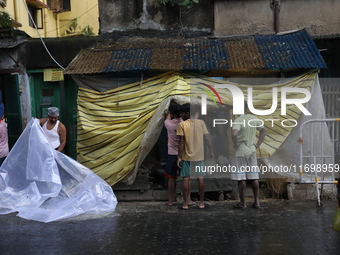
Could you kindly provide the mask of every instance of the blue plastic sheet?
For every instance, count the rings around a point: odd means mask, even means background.
[[[51,147],[37,119],[32,119],[28,124],[24,131],[0,168],[0,214],[6,214],[14,212],[18,212],[18,216],[27,219],[44,222],[49,222],[67,218],[82,214],[100,214],[114,211],[117,204],[117,200],[111,187],[102,179],[89,169],[79,163],[66,155],[55,150]]]

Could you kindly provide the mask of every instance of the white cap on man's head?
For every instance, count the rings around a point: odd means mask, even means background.
[[[59,109],[56,107],[49,107],[48,110],[48,115],[51,116],[59,116]]]

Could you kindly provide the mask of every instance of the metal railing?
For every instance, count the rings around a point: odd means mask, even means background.
[[[335,165],[335,141],[339,141],[335,136],[335,123],[340,122],[340,118],[334,118],[332,119],[312,119],[302,123],[299,129],[299,137],[298,141],[299,145],[299,156],[300,160],[299,169],[299,183],[304,183],[315,184],[316,188],[318,203],[319,207],[321,205],[321,201],[320,195],[319,184],[336,184],[339,182],[335,178],[335,172],[340,172],[339,165]],[[320,123],[321,131],[321,137],[312,137],[309,141],[309,155],[304,155],[304,151],[303,149],[304,143],[303,132],[308,125],[313,123]],[[332,145],[331,149],[329,153],[325,152],[324,143],[325,135],[324,129],[327,129],[326,123],[330,123],[333,124],[329,126],[327,132],[329,132],[330,137]],[[303,176],[305,172],[309,172],[311,176],[310,180],[303,180]],[[315,146],[321,146],[318,153],[314,151]],[[310,134],[311,136],[315,135],[312,124]],[[318,138],[315,143],[314,138]],[[326,174],[328,175],[326,179]],[[307,159],[307,163],[305,163]]]

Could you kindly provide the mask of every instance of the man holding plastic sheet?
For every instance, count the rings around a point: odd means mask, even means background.
[[[117,200],[110,185],[109,185],[92,171],[75,160],[62,153],[52,149],[40,125],[40,120],[32,118],[25,128],[10,152],[0,169],[0,197],[6,199],[0,199],[0,215],[18,212],[17,216],[25,219],[34,220],[42,222],[49,222],[72,217],[82,214],[98,214],[111,212],[115,210],[117,204]]]
[[[266,129],[261,125],[260,121],[256,116],[249,114],[244,114],[239,117],[233,122],[234,124],[232,130],[232,140],[235,150],[235,156],[232,163],[236,168],[237,172],[232,172],[231,179],[238,181],[238,187],[240,199],[239,203],[235,205],[235,208],[240,209],[246,209],[245,197],[246,183],[247,180],[251,181],[254,197],[254,202],[252,205],[253,208],[258,209],[260,208],[259,199],[259,172],[257,164],[256,149],[260,146],[264,139],[266,134]],[[255,145],[256,135],[256,130],[260,131],[259,139]],[[248,106],[246,102],[244,102],[244,110],[248,111]],[[248,125],[251,120],[252,126]]]
[[[59,116],[59,109],[56,107],[49,107],[48,110],[48,118],[41,118],[40,120],[40,124],[50,143],[53,148],[60,152],[63,150],[66,144],[66,128],[63,123],[62,123],[58,120]]]

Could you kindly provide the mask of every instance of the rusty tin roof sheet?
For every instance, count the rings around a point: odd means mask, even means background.
[[[2,39],[4,40],[0,40],[0,49],[8,49],[13,48],[17,46],[26,42],[28,40],[12,40]]]
[[[314,42],[305,29],[297,32],[281,35],[258,35],[241,38],[218,39],[198,38],[192,38],[188,39],[184,38],[143,38],[125,37],[112,44],[102,44],[93,48],[81,50],[65,70],[65,74],[89,74],[144,70],[200,70],[223,69],[277,69],[300,68],[326,68],[326,65]]]

